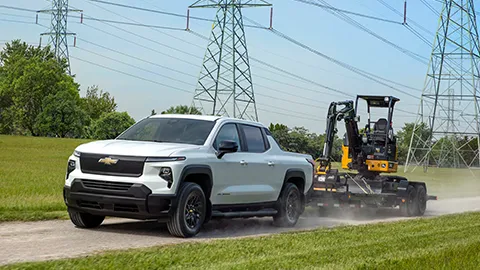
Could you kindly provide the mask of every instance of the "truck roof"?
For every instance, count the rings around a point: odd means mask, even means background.
[[[149,117],[151,118],[171,118],[192,119],[198,120],[213,121],[222,120],[226,121],[230,120],[235,122],[247,124],[251,124],[264,127],[263,123],[253,121],[240,119],[236,118],[220,116],[204,115],[200,115],[180,114],[159,114],[155,115]]]
[[[180,114],[158,114],[156,115],[150,116],[150,118],[175,118],[192,119],[199,120],[214,121],[219,119],[222,117],[216,116],[204,115],[200,115]]]

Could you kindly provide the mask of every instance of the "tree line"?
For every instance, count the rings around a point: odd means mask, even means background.
[[[0,134],[97,139],[113,139],[130,126],[136,122],[127,112],[119,112],[114,97],[96,85],[87,87],[86,96],[80,96],[80,86],[73,77],[67,74],[67,64],[65,60],[58,60],[49,46],[42,48],[28,45],[18,39],[6,44],[0,55]],[[325,134],[319,134],[313,133],[303,127],[296,127],[290,128],[280,123],[271,123],[269,129],[284,150],[309,154],[316,158],[322,155]],[[413,123],[406,123],[397,133],[398,156],[400,163],[405,162],[414,125]],[[202,114],[198,109],[184,105],[170,107],[161,114],[175,113],[180,114]],[[464,148],[476,148],[477,141],[467,137],[455,137],[453,141]],[[341,150],[342,140],[337,137],[334,144],[333,158],[339,161],[342,154]],[[421,139],[425,140],[431,136],[430,129],[424,125],[420,125],[418,135]],[[440,157],[438,146],[434,146],[433,160],[451,161],[455,155]],[[446,137],[441,140],[453,140]],[[464,159],[476,158],[468,156]],[[157,113],[152,109],[152,115]],[[449,145],[439,143],[435,145]]]

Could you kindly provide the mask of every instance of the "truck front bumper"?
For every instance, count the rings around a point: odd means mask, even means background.
[[[91,180],[79,179],[75,179],[72,183],[70,187],[65,186],[63,194],[65,204],[70,208],[95,215],[119,217],[145,220],[150,219],[157,219],[169,216],[176,203],[174,195],[159,195],[153,194],[149,188],[142,184],[133,184]]]

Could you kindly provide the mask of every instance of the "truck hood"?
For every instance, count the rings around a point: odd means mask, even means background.
[[[181,150],[200,148],[202,146],[185,144],[166,143],[154,142],[136,141],[120,140],[104,140],[100,141],[96,141],[77,146],[76,151],[87,153],[98,154],[113,155],[136,156],[149,156],[154,157],[169,156],[175,152]]]

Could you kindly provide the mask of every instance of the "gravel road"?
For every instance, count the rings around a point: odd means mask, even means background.
[[[92,230],[76,229],[70,221],[14,222],[0,223],[0,264],[8,264],[16,262],[34,261],[83,256],[107,250],[143,247],[197,241],[208,241],[214,239],[219,239],[265,235],[294,230],[307,230],[322,227],[330,227],[348,224],[361,224],[399,220],[404,218],[396,217],[393,211],[385,211],[369,217],[337,217],[319,218],[312,214],[303,216],[295,228],[278,228],[271,226],[271,218],[255,219],[227,220],[213,221],[205,226],[203,230],[197,237],[189,239],[174,238],[169,235],[165,226],[154,222],[134,221],[126,219],[109,219],[99,228]],[[480,210],[480,197],[428,201],[426,217],[437,216],[446,214]]]

